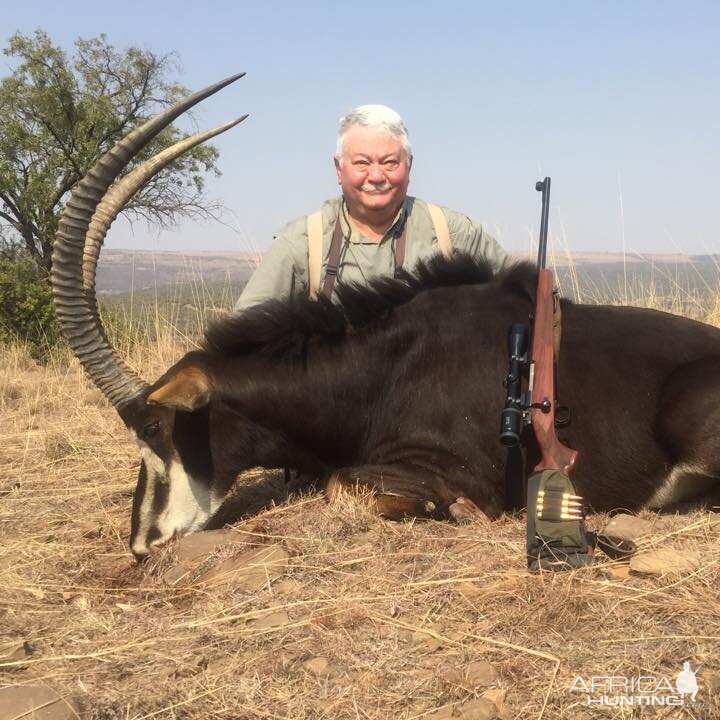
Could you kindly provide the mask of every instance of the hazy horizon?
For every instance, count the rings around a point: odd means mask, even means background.
[[[248,76],[204,103],[195,115],[200,128],[248,112],[251,118],[216,141],[223,178],[208,180],[208,194],[228,207],[222,224],[187,223],[174,231],[154,232],[119,220],[110,232],[107,247],[166,250],[263,250],[283,223],[312,211],[338,192],[332,164],[337,119],[355,105],[374,101],[396,107],[408,124],[415,156],[409,193],[462,211],[482,222],[510,251],[529,250],[536,242],[540,205],[533,183],[546,174],[552,177],[550,235],[556,250],[704,254],[720,253],[720,236],[711,192],[720,155],[720,102],[716,88],[720,65],[720,4],[711,2],[558,3],[386,3],[338,4],[329,2],[244,4],[168,2],[123,4],[123,12],[82,0],[71,7],[41,1],[18,4],[5,14],[4,46],[12,32],[42,29],[69,51],[75,38],[105,34],[118,49],[134,44],[157,53],[176,52],[182,64],[179,81],[194,90],[240,70]],[[2,75],[10,71],[9,58],[3,58]]]

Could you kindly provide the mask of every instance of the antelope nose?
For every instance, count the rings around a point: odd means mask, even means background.
[[[143,562],[149,555],[149,550],[144,544],[139,542],[134,542],[130,548],[133,555],[138,563]]]

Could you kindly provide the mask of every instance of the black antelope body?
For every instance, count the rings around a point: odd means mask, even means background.
[[[509,325],[526,320],[533,307],[534,271],[523,264],[494,277],[489,269],[467,258],[437,259],[400,278],[379,282],[369,289],[343,288],[341,306],[299,298],[270,302],[220,322],[208,331],[203,350],[189,353],[149,387],[116,356],[99,321],[94,288],[96,262],[108,227],[133,193],[157,171],[189,147],[240,121],[191,137],[114,182],[144,144],[188,108],[231,82],[233,78],[195,94],[137,129],[106,154],[76,188],[61,220],[53,258],[54,293],[65,336],[94,382],[115,407],[139,445],[142,461],[132,511],[131,550],[139,557],[173,536],[201,529],[223,501],[239,473],[251,467],[291,467],[328,478],[328,492],[358,484],[373,489],[378,510],[391,517],[452,515],[459,499],[469,499],[491,516],[506,508],[505,485],[507,451],[498,441],[498,422],[503,403],[502,381],[507,370],[506,341]],[[582,456],[574,477],[578,491],[594,509],[656,507],[710,497],[720,486],[720,448],[715,435],[720,417],[720,329],[656,311],[624,307],[584,306],[562,301],[563,330],[559,372],[562,401],[573,409],[569,442]]]

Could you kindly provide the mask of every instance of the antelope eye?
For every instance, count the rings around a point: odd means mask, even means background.
[[[160,428],[160,421],[156,420],[149,423],[143,427],[142,432],[142,438],[146,439],[150,438],[154,436],[159,432]]]

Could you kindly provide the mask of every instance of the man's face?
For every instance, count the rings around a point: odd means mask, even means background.
[[[383,210],[397,211],[406,195],[409,181],[411,163],[400,139],[383,129],[354,125],[344,134],[343,153],[341,158],[335,160],[338,179],[351,211],[355,209],[373,214]]]

